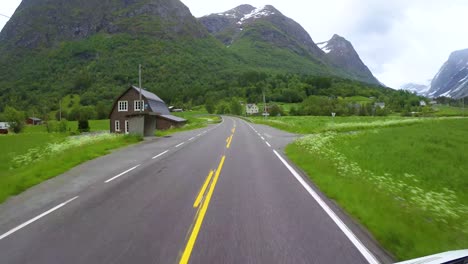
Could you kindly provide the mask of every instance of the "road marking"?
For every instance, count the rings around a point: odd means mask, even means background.
[[[373,255],[362,243],[354,234],[322,199],[306,182],[283,158],[276,150],[272,150],[276,155],[299,182],[309,193],[316,201],[335,223],[354,245],[370,264],[379,264],[379,261]]]
[[[169,150],[167,150],[153,157],[152,159],[155,159],[169,152]]]
[[[214,172],[215,171],[211,170],[206,179],[201,189],[200,190],[198,195],[194,203],[193,207],[196,208],[200,205],[202,199],[208,185],[211,180],[212,176],[213,176]]]
[[[202,134],[198,134],[197,137],[200,137],[201,135]]]
[[[227,148],[229,149],[233,138],[233,136],[232,134],[229,138],[229,140],[226,147]]]
[[[21,229],[40,219],[49,214],[57,210],[71,202],[80,197],[78,196],[75,197],[45,212],[18,226],[12,229],[4,234],[0,236],[0,240],[1,240],[7,237]]]
[[[140,163],[139,165],[137,165],[119,174],[114,177],[111,178],[104,182],[107,183],[108,183],[118,178],[131,171],[135,169],[141,165]]]
[[[185,142],[183,142],[179,144],[174,147],[177,148],[185,144]]]
[[[264,140],[265,140],[265,138],[261,136],[261,139]]]
[[[194,137],[191,138],[187,141],[191,141],[196,138]]]
[[[270,142],[265,141],[266,144],[270,147],[272,146],[268,143]]]
[[[206,213],[212,196],[217,183],[218,179],[223,167],[224,162],[226,157],[223,156],[216,171],[213,181],[210,186],[209,190],[198,215],[193,229],[184,251],[181,259],[179,263],[184,264],[188,263],[198,235],[200,230]]]

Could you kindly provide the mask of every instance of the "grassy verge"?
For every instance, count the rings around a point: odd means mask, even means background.
[[[4,201],[10,196],[19,194],[29,188],[46,180],[54,177],[86,161],[108,154],[110,150],[138,142],[141,138],[130,136],[125,136],[106,134],[90,136],[85,136],[67,137],[61,134],[33,133],[25,134],[2,136],[0,138],[0,143],[2,147],[0,154],[0,203]]]
[[[435,110],[434,116],[468,116],[468,108],[464,109],[460,107],[456,107],[441,105],[437,105],[432,108]]]
[[[468,169],[468,156],[466,152],[468,145],[468,119],[433,119],[427,122],[418,123],[411,126],[389,127],[349,133],[328,132],[307,136],[288,146],[286,150],[288,157],[305,171],[327,196],[335,200],[350,214],[370,230],[381,244],[399,259],[407,259],[449,250],[468,248],[468,179],[465,174]]]
[[[221,122],[220,116],[214,115],[208,115],[201,112],[185,112],[183,113],[174,113],[174,115],[187,119],[187,124],[182,127],[178,128],[172,128],[164,131],[158,130],[156,132],[156,136],[162,137],[164,136],[168,136],[175,133],[180,132],[192,130],[202,128],[212,124]]]
[[[409,118],[392,116],[384,117],[363,117],[359,116],[341,117],[331,118],[333,117],[311,116],[286,116],[284,117],[270,117],[267,119],[260,117],[255,117],[249,118],[255,123],[268,125],[273,127],[293,133],[306,134],[319,133],[329,131],[343,132],[359,130],[411,125],[434,120],[434,118]]]

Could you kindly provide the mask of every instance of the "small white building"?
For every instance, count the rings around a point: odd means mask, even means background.
[[[374,105],[375,108],[379,107],[380,109],[384,109],[385,107],[385,103],[383,102],[376,102]]]
[[[252,115],[257,114],[259,113],[259,109],[257,105],[255,104],[247,104],[246,107],[246,112],[248,115]]]
[[[427,105],[425,101],[421,100],[420,102],[420,106],[426,106]]]
[[[8,122],[0,122],[0,129],[8,129],[10,127]]]

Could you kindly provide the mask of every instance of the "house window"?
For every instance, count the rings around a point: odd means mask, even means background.
[[[134,111],[143,111],[144,103],[144,102],[142,99],[141,101],[137,100],[135,101],[134,102]]]
[[[128,101],[119,101],[118,104],[118,112],[121,112],[128,111]]]
[[[117,120],[115,122],[115,130],[116,132],[120,132],[120,122],[121,121]]]
[[[129,132],[129,121],[126,120],[125,123],[125,133],[128,134]]]

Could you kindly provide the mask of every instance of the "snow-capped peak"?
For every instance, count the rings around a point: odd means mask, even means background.
[[[254,9],[253,11],[243,16],[243,17],[236,23],[240,25],[242,24],[247,20],[251,19],[252,18],[257,19],[259,18],[268,16],[276,14],[275,13],[275,12],[269,9],[268,6],[262,6],[262,7]]]

